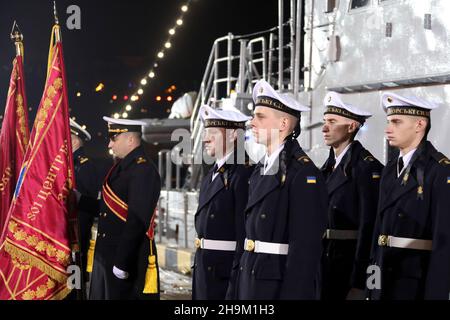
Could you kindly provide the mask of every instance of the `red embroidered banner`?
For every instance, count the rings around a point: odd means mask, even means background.
[[[76,232],[76,215],[73,204],[71,191],[74,187],[73,164],[65,74],[62,45],[59,39],[59,26],[55,26],[52,31],[52,36],[47,79],[43,96],[38,110],[30,140],[30,145],[27,150],[10,210],[3,250],[9,253],[14,269],[9,268],[6,276],[3,268],[2,279],[8,286],[0,286],[0,298],[13,299],[62,299],[71,291],[66,284],[68,278],[67,269],[71,262],[71,246],[77,243]],[[13,292],[8,291],[11,287],[16,286]],[[56,35],[56,42],[52,41]]]
[[[10,80],[9,89],[6,103],[5,112],[0,135],[0,233],[4,228],[16,184],[29,140],[28,114],[27,99],[26,101],[22,56],[18,55],[13,62],[13,68]],[[0,235],[0,244],[3,243],[4,236],[3,232]]]

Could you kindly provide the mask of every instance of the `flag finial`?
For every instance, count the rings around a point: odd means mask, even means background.
[[[11,32],[10,36],[12,41],[17,42],[22,42],[23,40],[23,34],[22,34],[16,21],[15,20],[11,31]]]
[[[56,1],[53,1],[54,7],[53,5],[54,13],[54,17],[56,26],[57,25],[59,25],[58,13],[57,10],[56,5]]]
[[[14,21],[10,36],[11,40],[14,42],[16,49],[16,56],[23,56],[24,51],[23,50],[23,38],[24,40],[23,34],[22,34],[16,21]]]

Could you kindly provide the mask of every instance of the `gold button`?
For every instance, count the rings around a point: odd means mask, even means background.
[[[388,242],[388,236],[384,235],[380,235],[378,239],[378,245],[383,247],[386,246],[387,246]]]
[[[255,248],[255,244],[254,241],[250,240],[247,240],[246,245],[246,246],[245,250],[251,252],[253,252]]]
[[[195,248],[198,249],[201,247],[201,240],[197,238],[195,240]]]

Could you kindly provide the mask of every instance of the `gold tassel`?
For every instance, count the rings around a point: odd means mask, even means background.
[[[149,262],[146,273],[145,279],[145,283],[143,293],[146,294],[154,294],[158,293],[158,272],[156,262],[156,255],[153,255],[152,251],[152,240],[150,240],[150,254],[148,258],[148,262]]]
[[[92,273],[93,269],[94,256],[96,240],[90,240],[90,245],[87,254],[87,261],[86,270],[88,273]]]

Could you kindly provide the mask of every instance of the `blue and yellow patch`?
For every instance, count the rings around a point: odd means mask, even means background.
[[[317,182],[317,178],[314,176],[308,176],[307,179],[307,184],[316,184]]]
[[[450,184],[450,177],[447,177],[447,184]]]
[[[375,179],[380,179],[381,175],[378,173],[372,173],[372,178]]]

